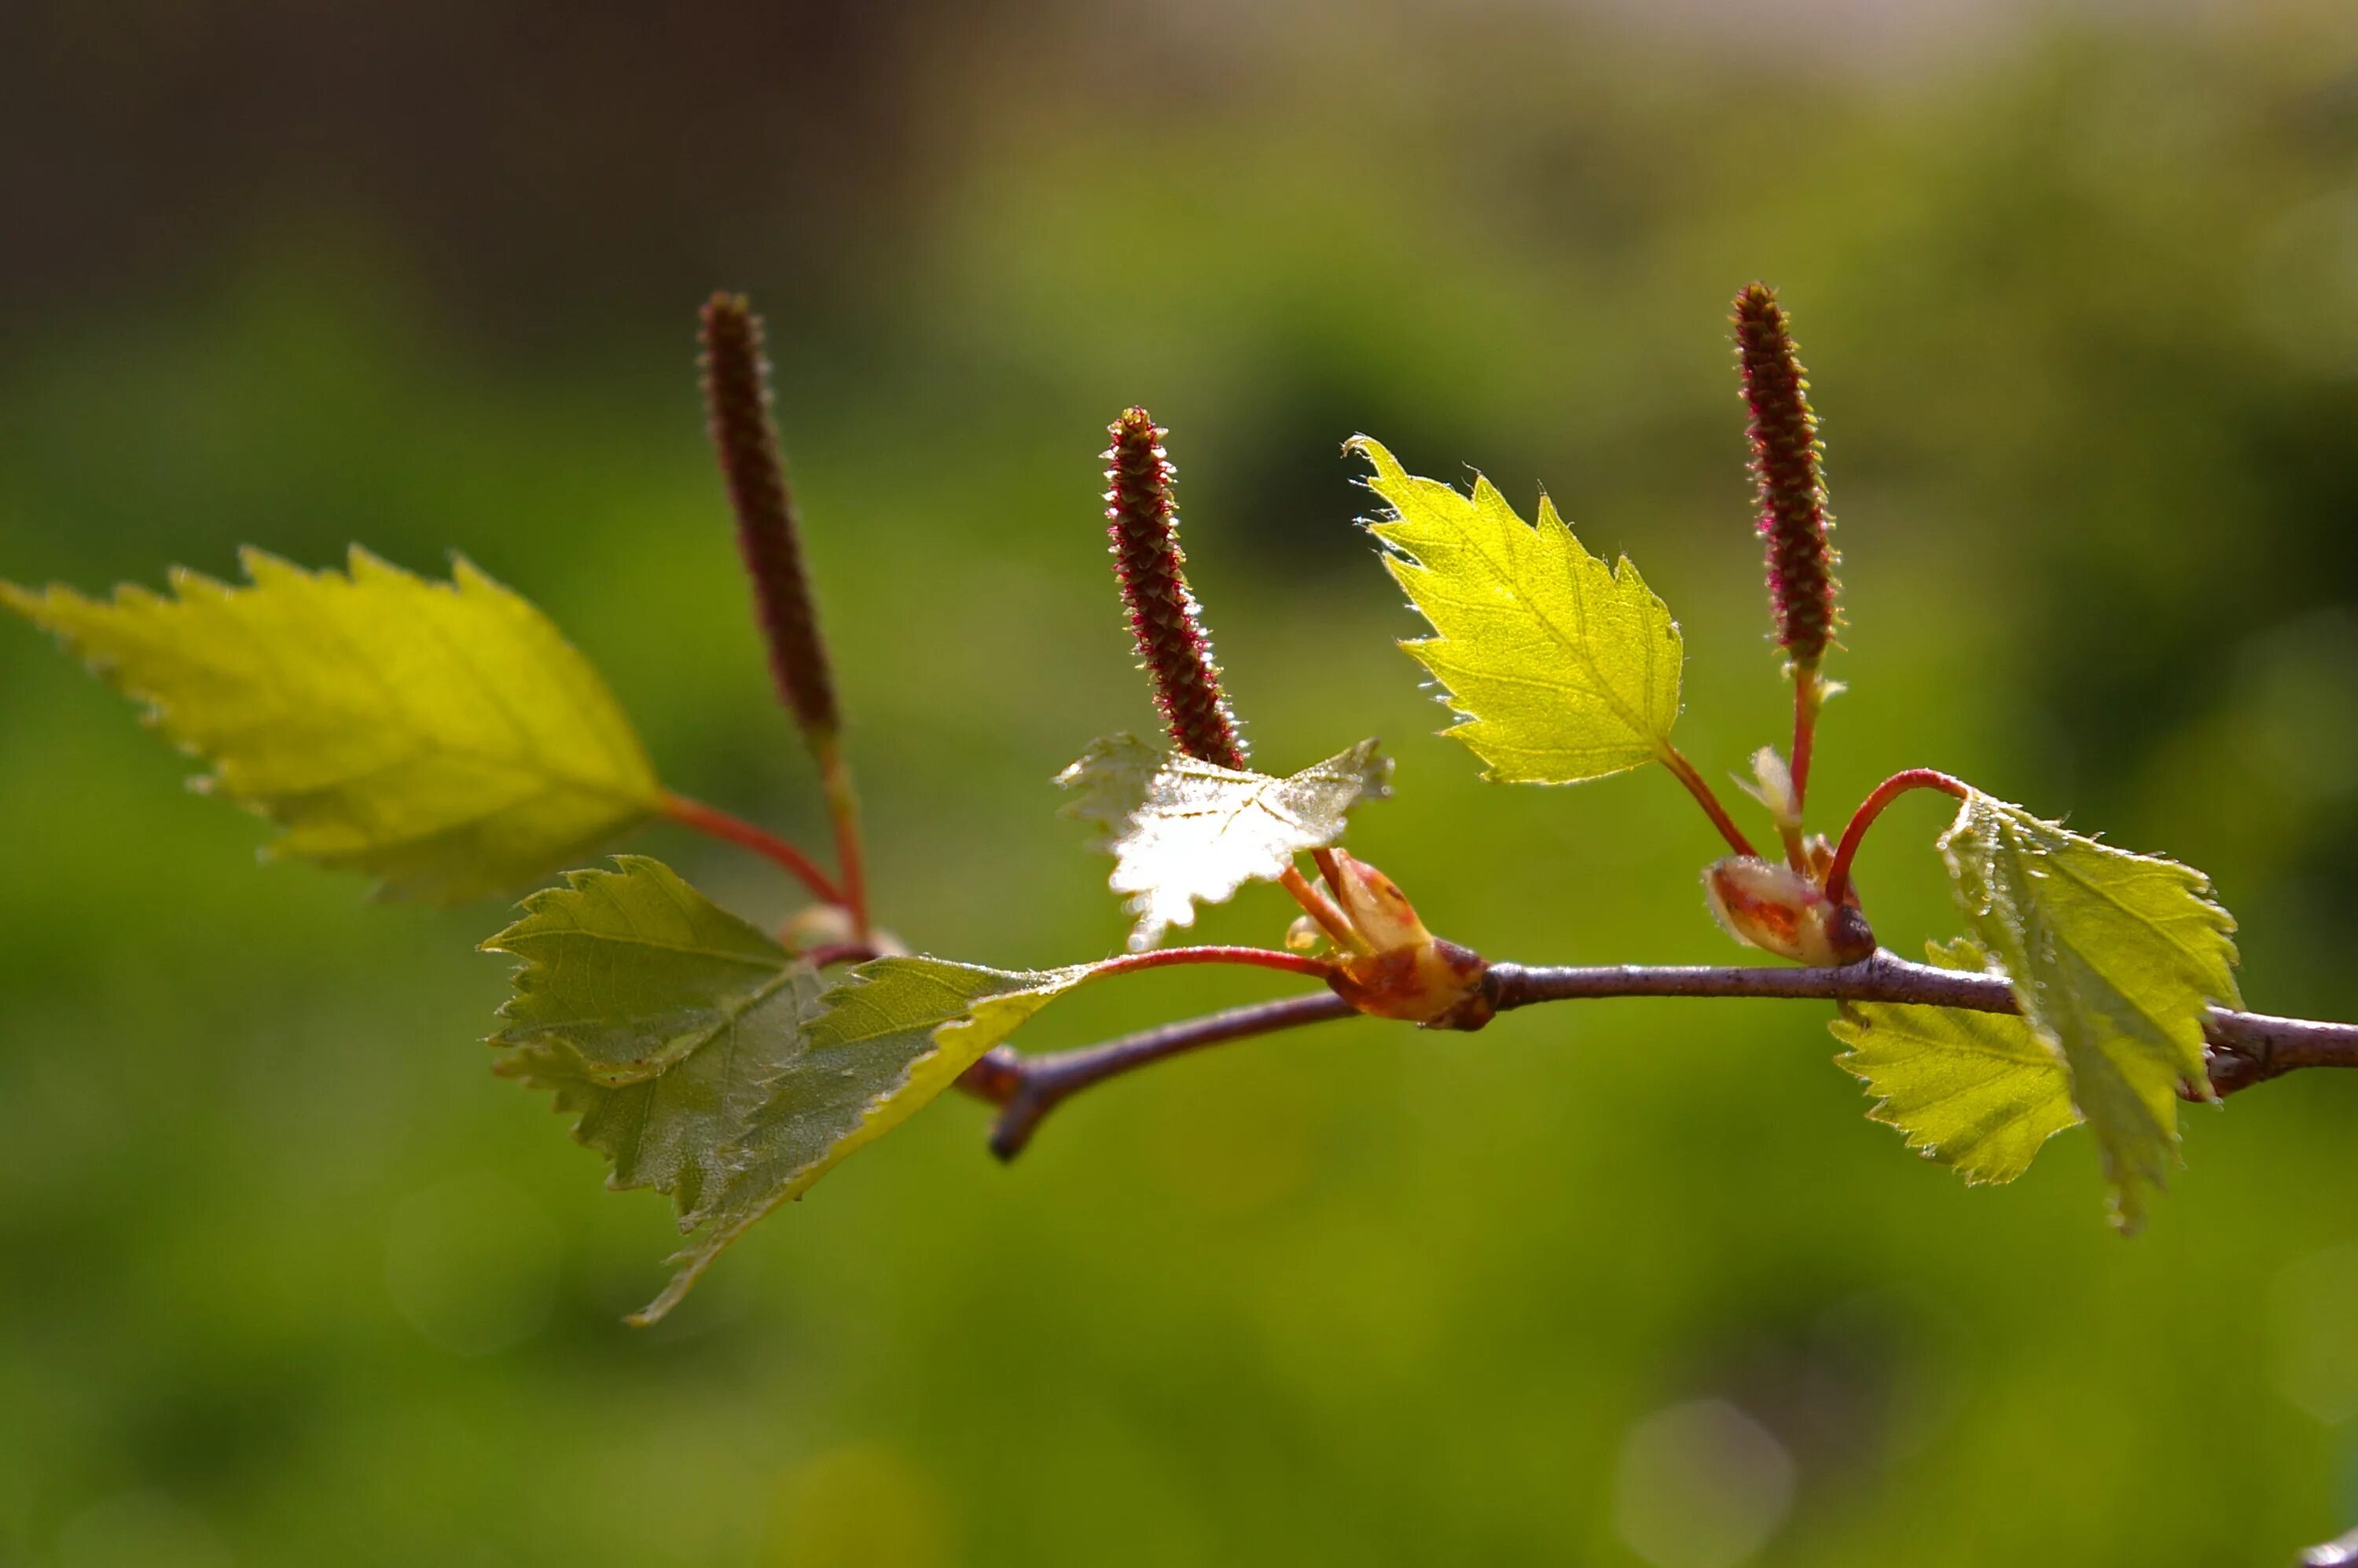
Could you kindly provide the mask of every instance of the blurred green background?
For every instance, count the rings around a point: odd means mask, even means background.
[[[1822,816],[1897,766],[1928,764],[2208,871],[2240,919],[2254,1006],[2358,1017],[2358,16],[2345,5],[1418,4],[562,5],[541,0],[32,3],[0,14],[0,575],[92,587],[232,566],[243,541],[322,564],[355,539],[420,569],[459,547],[546,605],[610,676],[675,786],[817,838],[814,784],[768,689],[692,384],[693,308],[715,285],[749,289],[771,318],[783,421],[856,741],[886,919],[925,949],[1001,965],[1070,962],[1117,947],[1125,923],[1046,779],[1096,734],[1152,722],[1106,575],[1097,500],[1105,421],[1139,400],[1173,427],[1195,581],[1263,765],[1290,770],[1374,732],[1399,755],[1398,794],[1352,836],[1450,936],[1526,961],[1728,960],[1694,884],[1714,838],[1659,773],[1561,791],[1485,787],[1391,642],[1414,627],[1350,521],[1368,505],[1338,443],[1366,429],[1427,474],[1479,466],[1525,506],[1542,482],[1595,548],[1631,552],[1688,633],[1686,750],[1715,775],[1781,734],[1724,315],[1737,285],[1768,277],[1793,308],[1825,425],[1851,624],[1817,773]],[[543,1105],[484,1070],[505,965],[470,950],[507,912],[374,904],[356,881],[253,860],[262,825],[178,787],[189,768],[37,634],[0,632],[0,1563],[902,1564],[2273,1564],[2358,1519],[2358,1083],[2297,1077],[2189,1117],[2189,1166],[2138,1240],[2108,1234],[2088,1139],[2067,1134],[2016,1187],[1970,1192],[1869,1121],[1813,1005],[1638,1002],[1540,1008],[1466,1037],[1354,1022],[1206,1054],[1077,1100],[1012,1168],[986,1158],[981,1107],[946,1100],[755,1234],[658,1330],[627,1331],[672,1236],[661,1199],[611,1195]],[[1930,798],[1895,809],[1861,863],[1879,935],[1903,952],[1952,932]],[[1044,1049],[1282,988],[1183,970],[1089,989],[1048,1013],[1025,1043]],[[639,841],[750,916],[793,907],[773,872],[665,828]],[[1289,910],[1262,888],[1204,922],[1215,939],[1273,940]]]

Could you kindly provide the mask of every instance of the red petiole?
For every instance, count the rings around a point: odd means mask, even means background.
[[[667,791],[663,794],[661,810],[669,819],[698,831],[741,847],[773,861],[801,881],[814,895],[827,903],[848,907],[845,894],[827,873],[795,846],[763,828],[698,801]]]
[[[865,870],[860,829],[858,795],[838,744],[830,734],[813,743],[820,766],[822,785],[833,827],[841,888],[839,903],[849,916],[857,941],[866,943],[872,934],[868,903]]]
[[[1692,795],[1736,853],[1749,858],[1757,858],[1757,851],[1730,816],[1707,783],[1691,762],[1674,747],[1664,742],[1659,759]]]
[[[1195,965],[1228,965],[1261,968],[1325,980],[1333,971],[1333,966],[1325,960],[1277,950],[1238,946],[1206,946],[1153,950],[1121,956],[1095,966],[1098,975],[1111,975],[1169,967]]]
[[[1790,769],[1795,812],[1798,816],[1805,801],[1807,785],[1813,752],[1815,724],[1824,692],[1815,669],[1796,669],[1795,674],[1795,709]]]
[[[1824,892],[1829,900],[1838,907],[1848,893],[1851,865],[1866,832],[1884,808],[1898,796],[1914,789],[1933,789],[1963,800],[1972,797],[1971,787],[1954,777],[1930,768],[1906,770],[1885,780],[1863,801],[1847,826],[1829,868]]]

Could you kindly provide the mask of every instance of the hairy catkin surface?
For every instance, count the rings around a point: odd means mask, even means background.
[[[756,592],[756,609],[769,648],[779,692],[815,746],[829,743],[839,725],[837,699],[801,552],[797,519],[784,476],[773,419],[762,324],[742,297],[717,293],[702,310],[702,375],[711,436],[736,514],[741,551]]]
[[[1107,507],[1111,550],[1140,658],[1152,677],[1155,697],[1177,750],[1189,756],[1242,772],[1248,756],[1219,685],[1219,672],[1195,602],[1184,580],[1173,493],[1173,470],[1161,443],[1165,433],[1144,409],[1132,407],[1109,427]]]
[[[1838,558],[1828,539],[1833,522],[1827,511],[1815,419],[1807,399],[1807,383],[1785,314],[1771,289],[1755,283],[1739,293],[1735,303],[1737,351],[1744,394],[1750,414],[1751,467],[1757,481],[1759,531],[1767,546],[1767,572],[1780,643],[1797,668],[1812,669],[1819,665],[1839,623],[1833,567]]]

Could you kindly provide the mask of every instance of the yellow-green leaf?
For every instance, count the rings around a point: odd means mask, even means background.
[[[661,1294],[632,1321],[652,1323],[670,1311],[719,1254],[759,1220],[801,1195],[842,1159],[894,1127],[951,1086],[965,1070],[1053,1000],[1093,973],[1091,965],[1044,972],[1011,972],[920,957],[882,958],[858,967],[847,980],[826,992],[806,1026],[803,1045],[769,1076],[763,1101],[723,1156],[731,1172],[729,1182],[683,1220],[683,1228],[705,1228],[670,1260],[678,1271]]]
[[[1337,842],[1353,806],[1386,795],[1391,762],[1379,757],[1372,738],[1284,779],[1237,771],[1158,749],[1127,734],[1098,741],[1056,778],[1060,786],[1078,792],[1067,814],[1098,823],[1104,831],[1095,845],[1116,857],[1109,886],[1128,897],[1126,906],[1138,921],[1128,944],[1133,951],[1152,947],[1173,926],[1192,925],[1196,903],[1224,902],[1248,881],[1278,879],[1297,855]]]
[[[1956,1170],[1969,1184],[2008,1183],[2024,1172],[2046,1140],[2082,1119],[2070,1099],[2070,1079],[2062,1057],[2024,1019],[2015,1016],[1920,1004],[1849,1003],[1829,1028],[1848,1048],[1836,1064],[1863,1080],[1877,1100],[1868,1116],[1902,1130],[1909,1147]],[[1928,943],[1928,957],[1936,967],[1977,973],[1986,967],[1981,948],[1963,938],[1947,947]]]
[[[2200,872],[2171,860],[2125,852],[1975,791],[1939,842],[1971,933],[2007,976],[2026,1020],[2058,1045],[2069,1070],[2071,1098],[2096,1137],[2120,1228],[2132,1232],[2143,1222],[2147,1188],[2160,1188],[2178,1150],[2177,1091],[2181,1081],[2208,1090],[2202,1030],[2209,1004],[2236,1006],[2234,924]]]
[[[354,547],[346,572],[308,572],[257,550],[241,557],[251,586],[233,586],[176,569],[170,597],[127,586],[101,601],[56,585],[38,592],[0,583],[0,601],[51,632],[124,694],[150,706],[153,722],[176,744],[214,764],[207,784],[282,826],[274,850],[377,875],[391,892],[451,903],[513,891],[579,861],[658,811],[662,791],[639,739],[598,674],[537,609],[460,558],[449,583],[421,579]]]
[[[1542,495],[1536,527],[1525,524],[1495,488],[1478,475],[1470,497],[1439,481],[1409,476],[1383,446],[1359,436],[1350,445],[1376,468],[1368,485],[1393,511],[1368,527],[1388,547],[1384,562],[1436,635],[1401,644],[1441,682],[1444,702],[1464,719],[1449,730],[1487,764],[1487,776],[1500,781],[1563,784],[1602,777],[1663,757],[1680,703],[1682,644],[1676,622],[1625,556],[1613,569],[1587,551]]]

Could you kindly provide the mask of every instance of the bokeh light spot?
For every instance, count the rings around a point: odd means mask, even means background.
[[[1797,1467],[1784,1445],[1762,1425],[1724,1398],[1703,1398],[1663,1408],[1634,1424],[1623,1441],[1616,1485],[1615,1524],[1625,1543],[1658,1568],[1732,1568],[1753,1556],[1777,1530],[1790,1509]]]

